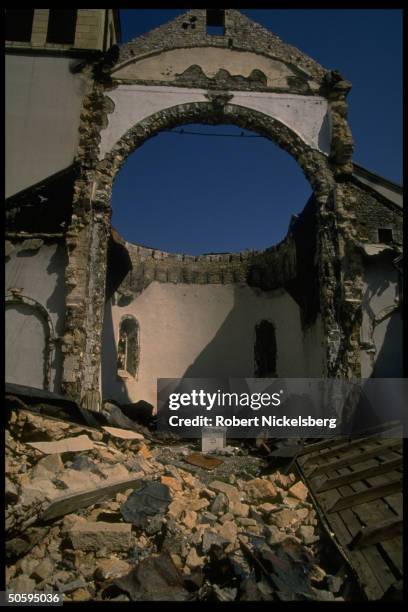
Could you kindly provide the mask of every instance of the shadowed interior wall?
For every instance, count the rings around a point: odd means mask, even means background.
[[[21,290],[22,295],[33,300],[38,303],[47,311],[52,324],[55,335],[59,336],[63,334],[65,313],[65,296],[64,273],[66,262],[66,253],[62,244],[44,244],[36,251],[28,250],[29,241],[14,243],[15,249],[7,259],[6,266],[6,294],[10,294],[10,289],[16,288]],[[38,312],[30,308],[26,322],[20,307],[18,311],[11,306],[7,320],[6,381],[19,383],[31,386],[38,386],[38,366],[37,362],[38,355],[42,355],[44,340],[44,335],[39,320],[43,320],[45,316],[38,317]],[[56,344],[51,365],[50,380],[50,390],[59,392],[62,366],[62,355],[58,344]],[[15,364],[19,364],[20,378],[16,381]]]
[[[44,385],[46,349],[48,338],[48,332],[46,323],[40,315],[33,307],[22,304],[13,304],[6,307],[6,339],[5,343],[6,355],[6,382],[21,384],[41,389]]]
[[[363,300],[362,341],[363,348],[361,352],[362,370],[362,377],[366,378],[371,376],[380,377],[399,377],[403,375],[402,360],[402,339],[403,335],[402,320],[402,313],[398,306],[399,302],[398,273],[392,262],[390,257],[378,258],[374,257],[367,261],[365,266]]]
[[[307,361],[308,349],[304,347],[299,308],[293,299],[283,290],[266,292],[243,285],[195,284],[173,284],[154,281],[126,306],[107,304],[105,309],[103,350],[102,357],[103,396],[122,402],[144,400],[156,405],[156,379],[160,377],[176,378],[185,377],[253,377],[255,373],[254,349],[255,341],[255,327],[263,318],[271,321],[275,325],[277,352],[276,357],[277,375],[281,377],[307,377],[310,366]],[[118,377],[116,368],[119,325],[123,315],[133,315],[140,324],[140,362],[136,379],[130,376],[125,379]],[[315,350],[315,363],[319,363],[318,344]]]

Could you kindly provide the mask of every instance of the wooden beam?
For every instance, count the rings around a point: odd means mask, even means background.
[[[318,442],[305,445],[299,453],[298,456],[303,456],[328,447],[337,446],[342,444],[349,438],[328,438]]]
[[[333,489],[356,481],[386,473],[395,469],[402,467],[403,463],[403,456],[399,457],[399,458],[384,462],[384,463],[377,466],[351,472],[347,474],[316,483],[312,485],[316,492],[317,493],[321,493],[330,489]]]
[[[370,524],[360,530],[349,544],[349,550],[356,550],[390,539],[403,533],[403,519],[400,517],[392,519],[375,524]]]
[[[389,423],[367,429],[359,438],[354,439],[350,436],[332,437],[327,438],[315,443],[306,444],[298,454],[299,457],[318,451],[323,450],[328,447],[332,447],[335,451],[342,445],[357,445],[365,441],[372,440],[376,438],[382,438],[384,433],[387,432],[387,438],[394,437],[401,437],[401,432],[402,430],[400,421],[391,421]],[[323,452],[321,456],[326,455]]]
[[[380,486],[372,487],[367,489],[344,497],[340,497],[331,507],[327,509],[327,513],[332,513],[377,499],[394,493],[401,490],[403,485],[403,478],[399,478],[398,480]]]
[[[385,440],[382,444],[377,446],[375,449],[351,455],[335,461],[321,464],[316,466],[316,467],[309,475],[314,477],[319,474],[328,472],[332,470],[336,470],[342,467],[347,467],[355,464],[362,463],[371,458],[384,454],[384,453],[398,448],[402,448],[402,439],[396,440]]]
[[[145,476],[143,472],[138,472],[136,478],[129,479],[103,486],[99,486],[93,487],[87,490],[69,494],[54,499],[39,518],[40,522],[45,522],[57,518],[75,511],[80,508],[84,508],[99,502],[110,499],[118,493],[135,487]]]
[[[366,445],[368,443],[369,445],[368,450],[372,450],[370,449],[373,448],[372,443],[379,442],[384,439],[378,436],[378,434],[369,436],[359,439],[348,441],[343,444],[328,450],[327,452],[323,452],[319,454],[319,460],[326,460],[336,456],[344,451],[346,451]],[[393,438],[400,438],[401,436],[396,432]]]

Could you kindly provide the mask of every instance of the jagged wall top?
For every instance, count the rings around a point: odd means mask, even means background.
[[[179,16],[170,22],[134,39],[121,47],[116,69],[130,60],[165,51],[181,48],[187,48],[205,46],[234,49],[244,51],[250,51],[283,62],[303,71],[313,79],[321,84],[328,71],[315,61],[294,47],[284,42],[277,36],[236,10],[225,10],[225,35],[208,35],[206,24],[206,9],[193,9]]]

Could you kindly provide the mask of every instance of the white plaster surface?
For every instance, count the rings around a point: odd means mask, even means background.
[[[287,77],[295,75],[294,71],[282,62],[253,52],[213,47],[196,47],[170,50],[155,55],[129,61],[114,71],[113,76],[118,79],[150,80],[168,81],[183,73],[187,69],[194,65],[199,66],[207,77],[213,78],[220,69],[227,70],[231,76],[239,76],[248,77],[254,69],[262,71],[267,78],[267,87],[288,87]]]
[[[18,305],[13,304],[6,307],[6,328],[5,343],[6,351],[5,370],[6,382],[21,384],[38,388],[44,388],[44,355],[48,334],[47,325],[41,316],[32,308],[24,304]]]
[[[102,383],[103,397],[126,403],[144,400],[156,405],[156,378],[207,377],[252,377],[254,373],[254,357],[255,325],[263,318],[273,322],[276,329],[277,351],[277,373],[279,377],[298,377],[307,376],[310,368],[306,362],[310,357],[311,348],[304,349],[299,309],[293,299],[285,291],[264,292],[245,286],[212,284],[198,285],[160,283],[155,281],[128,305],[123,307],[107,304],[105,312],[102,357]],[[116,372],[116,350],[120,318],[126,314],[134,315],[140,326],[140,364],[136,379],[118,380]],[[321,358],[316,350],[316,364]]]
[[[69,166],[73,161],[78,143],[80,112],[84,88],[81,76],[72,74],[69,70],[70,58],[30,56],[8,54],[6,58],[5,71],[5,103],[7,116],[6,131],[6,198]]]
[[[331,137],[327,101],[322,97],[262,92],[230,92],[233,96],[230,102],[243,107],[254,109],[278,120],[290,128],[310,147],[329,154]],[[120,138],[131,128],[144,119],[160,111],[174,106],[191,102],[208,102],[205,90],[162,86],[121,85],[116,89],[108,93],[115,105],[114,113],[108,115],[108,127],[101,131],[100,160],[112,149]]]
[[[380,319],[397,306],[398,290],[398,272],[389,261],[382,261],[375,257],[367,263],[365,269],[363,291],[363,314],[361,330],[361,340],[365,348],[361,349],[362,371],[362,378],[369,378],[374,372],[376,377],[402,376],[402,318],[400,312],[395,312],[385,317],[383,321],[373,326],[373,320]],[[373,366],[376,362],[375,372]]]
[[[48,312],[57,335],[63,334],[65,306],[64,301],[65,297],[64,280],[65,253],[63,246],[53,245],[44,245],[36,252],[20,250],[21,244],[12,254],[6,264],[5,280],[6,284],[6,296],[11,288],[21,288],[23,295],[41,304]],[[43,366],[43,345],[44,339],[41,326],[37,323],[39,317],[31,311],[30,317],[22,317],[21,308],[17,308],[11,306],[6,321],[6,373],[13,376],[13,380],[6,377],[6,382],[15,382],[30,386],[30,381],[34,380],[38,383],[38,372]],[[52,365],[50,390],[59,391],[61,372],[61,354],[56,347]],[[15,379],[16,368],[14,364],[21,364],[18,369],[18,380]],[[40,358],[41,363],[37,363]]]

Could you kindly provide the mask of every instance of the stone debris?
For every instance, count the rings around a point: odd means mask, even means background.
[[[226,456],[212,470],[185,462],[197,447],[192,445],[154,443],[154,433],[146,436],[134,431],[110,426],[95,428],[30,412],[19,407],[11,412],[6,435],[6,526],[7,588],[19,592],[60,591],[66,601],[250,601],[341,600],[344,580],[319,566],[321,535],[314,509],[308,498],[307,487],[294,475],[273,471],[263,476],[264,460],[249,454],[245,446],[226,448],[239,450]]]
[[[46,454],[55,454],[69,452],[76,452],[90,450],[94,448],[93,442],[89,439],[87,435],[81,435],[77,437],[68,438],[55,442],[28,442],[28,445]]]
[[[103,426],[102,429],[116,438],[127,440],[144,440],[144,436],[140,433],[124,429],[116,428],[107,426]]]
[[[127,523],[113,523],[82,521],[73,525],[68,534],[71,540],[73,549],[77,549],[85,551],[95,551],[106,550],[107,552],[122,551],[128,550],[130,546],[131,534],[131,525]]]

